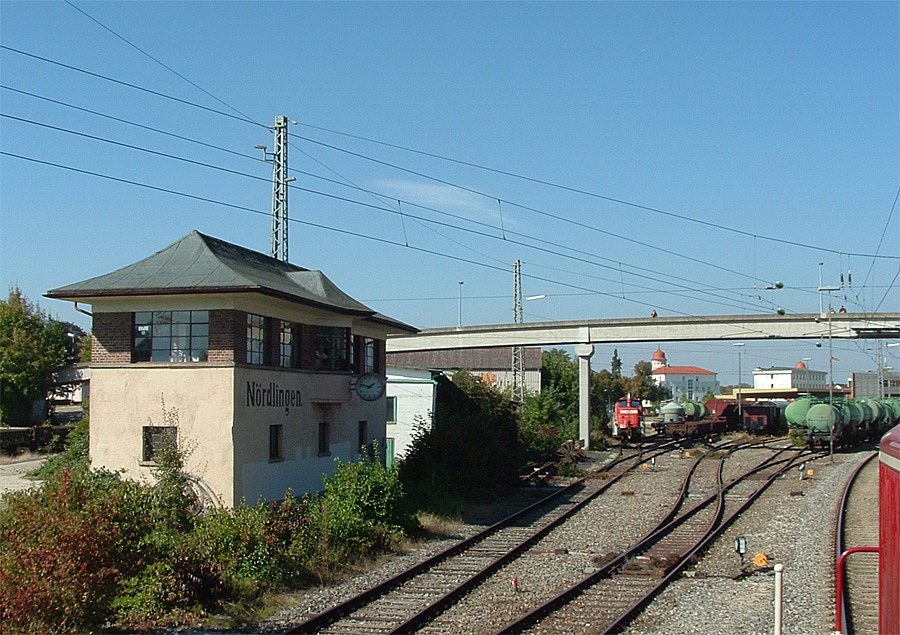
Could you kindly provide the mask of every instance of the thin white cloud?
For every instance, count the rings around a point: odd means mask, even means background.
[[[496,222],[499,217],[499,212],[495,203],[492,209],[489,202],[485,197],[447,185],[425,183],[416,181],[396,180],[376,180],[376,189],[388,192],[402,200],[443,211],[456,213],[465,212],[485,222]]]

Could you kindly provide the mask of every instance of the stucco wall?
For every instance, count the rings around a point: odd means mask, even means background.
[[[359,421],[367,421],[367,442],[376,441],[384,448],[386,408],[384,397],[372,402],[364,401],[351,391],[351,375],[240,367],[235,369],[234,400],[235,405],[234,448],[235,464],[240,466],[235,475],[235,492],[248,503],[281,499],[287,489],[296,494],[319,491],[324,488],[323,475],[333,473],[336,457],[345,463],[359,459]],[[268,401],[268,394],[261,403],[247,395],[249,381],[252,388],[299,391],[302,399],[299,406],[274,405]],[[282,425],[283,460],[269,460],[269,429],[270,425]],[[319,424],[326,420],[330,427],[329,454],[319,456]]]
[[[432,380],[431,372],[427,370],[388,367],[387,395],[397,398],[396,424],[387,425],[387,435],[394,439],[394,457],[401,460],[409,449],[418,416],[430,427],[432,421],[431,417],[435,407],[436,386]]]
[[[90,452],[93,466],[122,471],[130,478],[152,480],[150,464],[142,464],[143,426],[165,426],[163,408],[177,420],[179,446],[186,453],[186,470],[206,482],[227,506],[234,504],[232,445],[232,424],[233,366],[199,366],[183,364],[136,364],[123,367],[92,367]]]

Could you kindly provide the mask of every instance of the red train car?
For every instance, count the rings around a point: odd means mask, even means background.
[[[896,426],[882,438],[879,455],[880,464],[879,469],[880,524],[879,535],[879,633],[894,634],[900,633],[900,426]]]
[[[628,438],[638,438],[643,436],[643,426],[644,422],[643,407],[639,399],[634,399],[629,395],[618,400],[615,406],[613,433],[614,436],[622,436]]]

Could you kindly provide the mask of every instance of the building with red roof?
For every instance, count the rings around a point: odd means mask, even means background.
[[[699,401],[710,391],[715,394],[719,392],[719,383],[715,372],[695,366],[669,366],[664,353],[658,346],[651,359],[652,375],[657,384],[669,389],[674,400],[679,400],[683,397],[691,401]]]

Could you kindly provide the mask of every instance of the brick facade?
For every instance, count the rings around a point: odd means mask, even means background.
[[[213,362],[236,362],[241,363],[246,360],[246,314],[242,312],[229,310],[209,311],[209,342],[208,361]]]
[[[132,359],[133,322],[132,313],[95,313],[93,317],[92,336],[92,348],[91,357],[92,363],[131,363]]]
[[[92,361],[96,363],[130,364],[133,360],[132,350],[134,334],[132,313],[94,313],[93,320]],[[231,362],[245,365],[247,357],[247,312],[233,310],[211,310],[209,316],[208,362]],[[317,326],[308,324],[298,324],[295,332],[300,340],[294,344],[299,346],[300,368],[313,371],[316,367],[315,345]],[[278,366],[280,362],[280,335],[281,319],[266,318],[266,366]],[[378,372],[384,374],[386,341],[376,339],[375,367]],[[357,358],[353,372],[358,374],[364,353],[363,347],[364,337],[348,335],[352,342]]]

